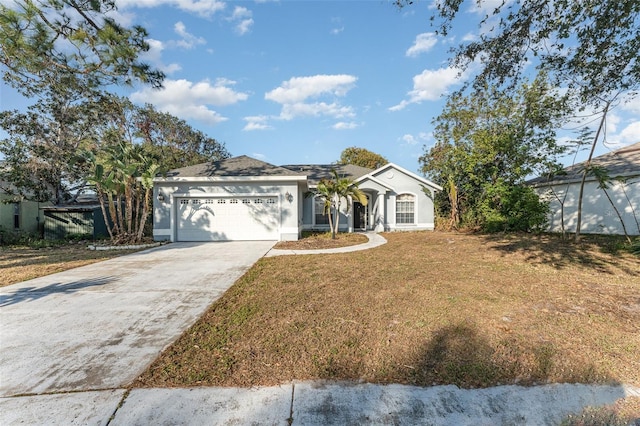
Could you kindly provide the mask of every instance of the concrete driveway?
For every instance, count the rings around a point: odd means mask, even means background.
[[[0,397],[68,391],[113,389],[126,387],[172,342],[187,328],[254,263],[272,248],[275,242],[221,242],[217,243],[175,243],[5,287],[0,289]]]

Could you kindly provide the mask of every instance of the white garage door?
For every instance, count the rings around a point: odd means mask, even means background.
[[[279,211],[277,197],[226,197],[224,198],[186,198],[178,199],[178,220],[177,241],[214,241],[237,240],[279,240]]]

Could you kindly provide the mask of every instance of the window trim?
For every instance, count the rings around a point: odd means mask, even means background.
[[[396,195],[394,208],[395,212],[395,224],[401,226],[409,226],[417,224],[417,215],[418,211],[417,206],[417,198],[416,194],[409,192],[403,192]],[[410,214],[406,212],[399,213],[398,208],[398,203],[408,203],[408,201],[397,200],[402,196],[411,196],[412,200],[413,208],[411,213],[413,216],[413,220],[410,222],[402,222],[398,221],[398,214]]]
[[[313,204],[313,225],[316,226],[326,226],[326,227],[330,226],[329,218],[328,214],[324,215],[323,216],[322,211],[318,212],[317,211],[318,204],[322,198],[317,195],[315,195],[314,194],[312,206]],[[317,218],[318,214],[322,217],[326,218],[326,223],[318,223]],[[321,222],[325,222],[324,220]]]

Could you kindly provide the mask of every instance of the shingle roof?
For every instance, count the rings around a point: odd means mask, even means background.
[[[611,178],[629,176],[640,175],[640,142],[634,144],[606,154],[593,158],[591,162],[591,167],[602,167],[607,169],[608,173]],[[578,180],[582,179],[582,173],[586,165],[586,161],[568,167],[564,169],[562,174],[558,174],[550,177],[539,177],[526,182],[532,185],[553,182],[566,182]]]
[[[245,177],[268,176],[306,176],[310,185],[315,185],[323,178],[331,178],[331,172],[334,168],[340,176],[346,176],[354,180],[371,172],[371,169],[354,165],[339,165],[335,164],[321,165],[294,165],[276,166],[244,155],[215,162],[203,163],[172,170],[166,173],[166,177],[186,177],[190,178],[199,177]]]
[[[167,173],[166,177],[240,177],[271,176],[290,176],[303,175],[289,169],[277,166],[243,155],[214,162],[203,163],[172,170]]]
[[[335,169],[339,176],[349,177],[354,180],[371,172],[373,169],[358,166],[349,164],[345,165],[332,164],[324,165],[318,165],[309,164],[305,165],[284,165],[282,167],[303,175],[306,175],[308,179],[309,185],[314,186],[323,178],[332,178],[332,170]]]

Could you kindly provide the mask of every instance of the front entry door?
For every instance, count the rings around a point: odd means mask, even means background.
[[[354,202],[353,208],[354,212],[353,219],[354,223],[353,224],[354,229],[362,229],[360,230],[366,229],[366,206],[358,202]]]

